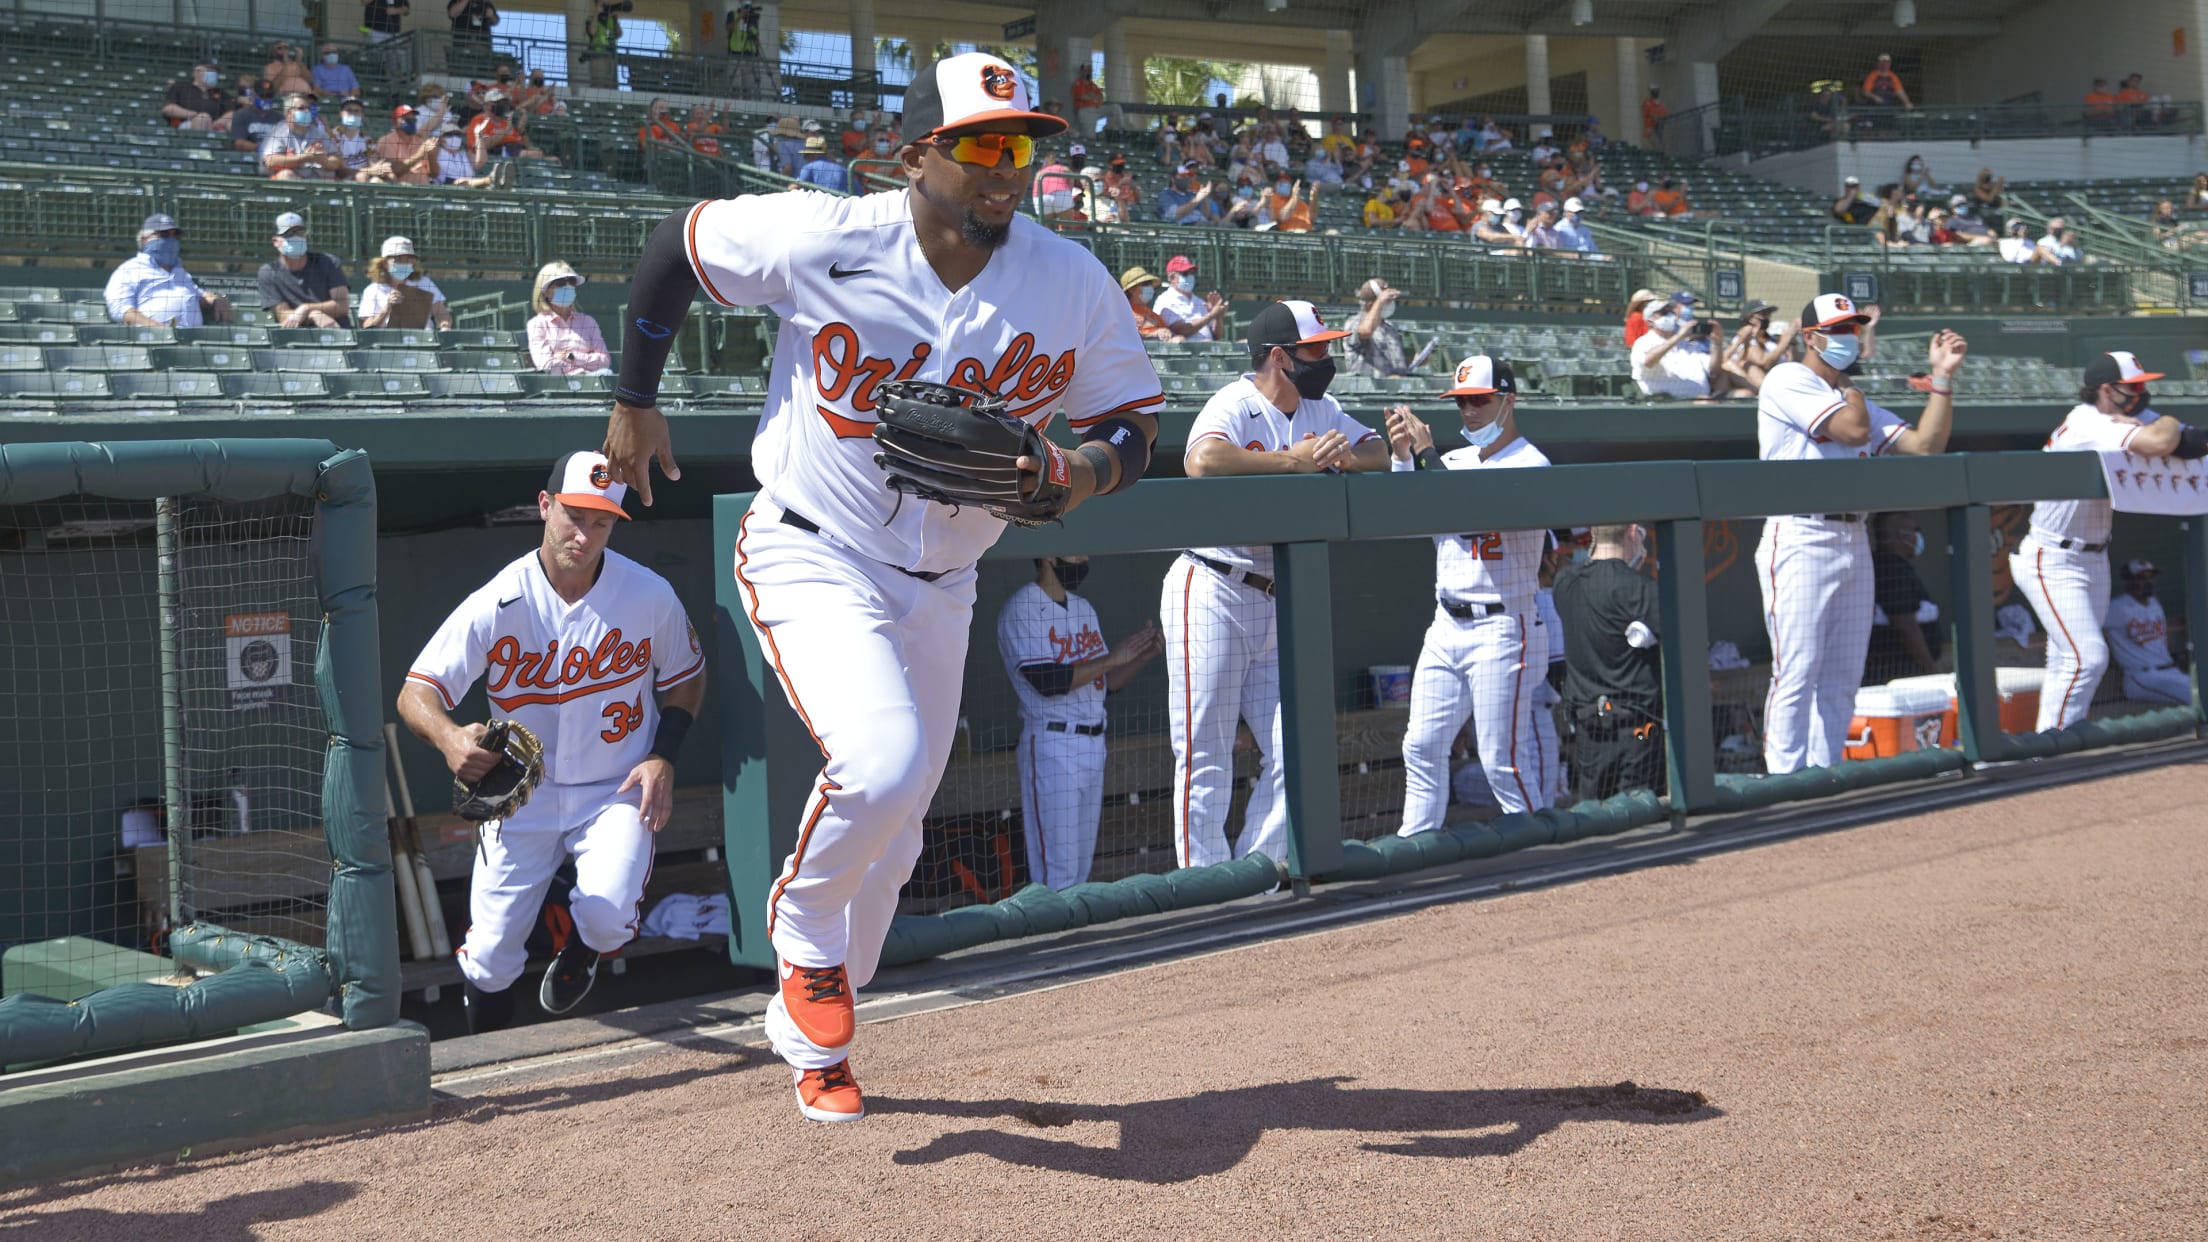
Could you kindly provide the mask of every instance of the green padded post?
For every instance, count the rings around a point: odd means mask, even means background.
[[[2006,758],[2009,741],[2000,729],[1994,657],[1992,562],[1993,537],[1989,505],[1968,504],[1948,508],[1952,644],[1955,654],[1959,740],[1966,759],[1974,764]]]
[[[1708,674],[1709,627],[1705,579],[1704,532],[1700,519],[1658,521],[1656,531],[1660,571],[1658,576],[1668,787],[1674,823],[1693,811],[1710,806],[1717,796],[1715,746],[1712,734],[1712,698]]]
[[[2196,638],[2208,624],[2208,518],[2194,517],[2181,523],[2186,575],[2184,593],[2185,613],[2194,695],[2193,709],[2197,732],[2201,724],[2208,724],[2208,666],[2208,659],[2203,659],[2203,645]]]
[[[1335,730],[1334,644],[1329,545],[1320,541],[1276,545],[1278,651],[1284,736],[1281,760],[1285,763],[1290,875],[1301,878],[1338,868],[1342,863],[1340,786]]]

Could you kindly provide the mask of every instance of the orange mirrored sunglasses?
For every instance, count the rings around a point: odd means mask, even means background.
[[[1032,163],[1034,152],[1034,139],[1026,134],[982,133],[949,138],[931,139],[931,144],[944,149],[951,158],[959,162],[986,168],[998,167],[1004,154],[1009,152],[1013,168],[1026,168]]]

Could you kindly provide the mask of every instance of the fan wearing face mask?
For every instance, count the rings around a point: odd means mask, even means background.
[[[1107,647],[1094,605],[1077,593],[1092,568],[1086,555],[1035,559],[1036,578],[1013,593],[998,616],[997,640],[1000,657],[1017,696],[1023,727],[1016,751],[1028,878],[1056,890],[1087,881],[1096,847],[1106,756],[1106,696],[1123,688],[1164,646],[1153,620],[1115,645]]]
[[[1165,576],[1160,605],[1169,683],[1170,738],[1175,758],[1174,814],[1176,855],[1183,866],[1206,865],[1258,853],[1283,861],[1287,842],[1273,556],[1270,545],[1195,547],[1173,562]],[[1309,302],[1271,302],[1252,317],[1247,336],[1254,370],[1212,395],[1190,429],[1183,467],[1189,477],[1385,470],[1389,454],[1382,436],[1347,415],[1327,391],[1335,373],[1332,345],[1350,334],[1327,327]],[[1246,813],[1230,851],[1227,818],[1232,793],[1236,728],[1246,720],[1261,755]]]
[[[332,255],[311,250],[306,221],[298,213],[286,212],[277,216],[272,244],[277,256],[262,266],[258,274],[258,292],[263,310],[270,313],[278,327],[351,328],[351,299],[343,266]]]
[[[2107,552],[2112,524],[2112,503],[2101,499],[2041,501],[2032,508],[2029,530],[2010,558],[2011,575],[2047,631],[2046,663],[2037,726],[2040,731],[2067,727],[2083,720],[2110,659],[2103,628],[2110,599],[2110,570]],[[2208,433],[2151,409],[2149,385],[2164,374],[2146,370],[2132,351],[2109,351],[2094,358],[2084,369],[2078,402],[2046,441],[2045,451],[2126,452],[2145,459],[2172,457],[2189,460],[2208,455]]]
[[[356,311],[362,329],[417,329],[434,322],[440,330],[452,330],[454,323],[452,312],[437,284],[426,274],[411,240],[400,235],[384,239],[378,257],[368,263],[369,284],[363,291]]]
[[[1383,278],[1375,277],[1361,284],[1355,294],[1363,309],[1355,323],[1348,345],[1347,370],[1352,374],[1377,377],[1405,376],[1415,373],[1402,335],[1391,321],[1396,314],[1401,291],[1390,286]]]
[[[147,216],[136,236],[137,252],[110,275],[103,292],[109,318],[116,323],[148,327],[197,327],[207,323],[229,323],[232,309],[226,298],[203,291],[181,263],[182,229],[174,218],[164,213]]]
[[[1874,574],[1863,512],[1837,512],[1769,517],[1754,559],[1771,650],[1772,678],[1765,709],[1764,760],[1771,775],[1836,764],[1842,757],[1866,660],[1874,617]],[[1805,308],[1799,322],[1806,359],[1772,366],[1758,391],[1759,456],[1766,461],[1844,460],[1890,454],[1944,453],[1952,426],[1955,377],[1967,354],[1966,340],[1950,330],[1936,331],[1928,347],[1928,397],[1915,427],[1883,407],[1869,402],[1845,371],[1861,354],[1861,332],[1872,318],[1849,297],[1822,293]]]
[[[1177,255],[1169,259],[1166,270],[1166,286],[1157,296],[1154,307],[1160,318],[1170,326],[1178,339],[1194,342],[1215,340],[1228,308],[1221,294],[1213,289],[1199,298],[1196,293],[1199,274],[1194,262],[1185,256]]]
[[[526,325],[532,361],[538,369],[550,375],[611,375],[609,350],[596,320],[576,306],[583,277],[564,261],[553,261],[543,266],[537,276],[531,303],[538,313]]]
[[[1456,734],[1471,720],[1484,777],[1503,812],[1535,812],[1550,805],[1553,781],[1528,711],[1548,671],[1547,628],[1538,624],[1537,592],[1548,532],[1538,530],[1486,531],[1436,536],[1436,608],[1414,671],[1404,742],[1405,802],[1400,835],[1411,836],[1442,827],[1449,797],[1449,753]],[[1386,421],[1394,471],[1535,469],[1551,463],[1515,426],[1515,378],[1507,362],[1476,354],[1460,361],[1445,397],[1455,401],[1467,444],[1437,456],[1430,428],[1406,406],[1391,407]]]

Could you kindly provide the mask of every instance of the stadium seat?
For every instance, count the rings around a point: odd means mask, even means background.
[[[562,376],[545,374],[540,372],[525,372],[516,376],[524,392],[534,397],[563,397],[577,395],[598,396],[611,394],[612,377],[600,376],[570,375]]]
[[[0,374],[0,393],[12,397],[78,398],[97,398],[111,395],[107,375],[94,373],[9,372]]]
[[[428,391],[419,375],[392,371],[370,373],[332,373],[324,376],[328,394],[334,397],[352,396],[357,397],[382,398],[426,396]]]
[[[756,375],[740,376],[699,376],[695,378],[695,395],[702,397],[736,396],[755,395],[763,392],[763,381]]]
[[[46,362],[50,369],[60,371],[148,371],[153,365],[146,348],[131,346],[71,346],[46,350]]]
[[[218,399],[224,396],[220,375],[214,373],[165,370],[139,373],[118,373],[108,377],[109,388],[115,396],[126,398]]]
[[[462,373],[440,372],[423,375],[432,395],[440,397],[520,396],[522,391],[513,373]]]
[[[207,325],[172,329],[176,340],[180,344],[239,346],[244,347],[265,347],[271,344],[268,330],[239,324],[225,325]]]
[[[253,365],[249,350],[222,345],[180,345],[150,347],[148,352],[156,369],[233,371],[249,369]]]
[[[375,350],[357,350],[352,354],[354,366],[361,371],[430,373],[443,370],[438,354],[425,350]]]
[[[345,353],[334,349],[257,349],[251,351],[253,366],[264,371],[296,371],[307,372],[344,371],[353,369]]]
[[[327,394],[322,374],[317,372],[259,371],[225,373],[221,378],[225,396],[232,398],[270,398],[293,399],[316,398]]]
[[[515,372],[527,369],[526,360],[510,352],[483,350],[448,350],[441,354],[445,367],[451,371]]]
[[[451,348],[513,350],[521,348],[524,344],[521,332],[466,328],[457,328],[439,335],[438,343]]]
[[[355,334],[352,330],[312,327],[296,328],[275,328],[267,330],[270,342],[274,347],[291,349],[306,348],[329,349],[345,349],[353,347]]]
[[[79,342],[88,345],[167,345],[175,342],[174,329],[162,326],[106,323],[77,326],[73,329]]]
[[[664,397],[683,398],[694,396],[695,390],[692,379],[688,374],[664,374],[658,387],[659,394]]]
[[[395,350],[434,349],[439,342],[439,334],[434,328],[426,327],[411,329],[358,329],[354,331],[355,345],[363,349]]]
[[[9,344],[74,345],[80,338],[78,329],[75,325],[38,322],[0,322],[0,343]]]

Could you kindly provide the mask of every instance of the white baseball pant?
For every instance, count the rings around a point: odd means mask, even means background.
[[[1026,724],[1017,751],[1027,863],[1031,881],[1061,890],[1086,881],[1090,873],[1098,834],[1106,754],[1105,738],[1101,734],[1083,735],[1069,726],[1054,732],[1045,721]]]
[[[471,875],[470,924],[455,955],[463,974],[482,991],[496,992],[510,987],[526,966],[526,941],[564,855],[574,855],[578,879],[568,905],[578,934],[587,946],[602,953],[616,951],[635,937],[641,904],[654,859],[653,834],[643,825],[638,790],[614,798],[619,780],[578,785],[540,784],[524,807],[509,819],[484,824],[481,852]]]
[[[1535,737],[1539,781],[1545,791],[1544,798],[1548,805],[1565,805],[1570,797],[1570,784],[1562,761],[1561,742],[1555,711],[1562,697],[1544,675],[1535,686],[1529,720]],[[1537,626],[1546,641],[1561,642],[1561,636],[1547,635],[1545,626]]]
[[[1176,761],[1174,796],[1177,859],[1182,866],[1209,865],[1259,852],[1276,861],[1286,861],[1287,819],[1284,772],[1279,761],[1283,743],[1275,600],[1262,592],[1184,558],[1174,561],[1164,579],[1160,611],[1169,685],[1169,728]],[[1261,752],[1241,830],[1230,853],[1224,826],[1231,802],[1236,724],[1247,719]]]
[[[1874,582],[1865,523],[1804,515],[1767,518],[1755,559],[1772,657],[1771,682],[1764,713],[1764,752],[1766,771],[1773,775],[1841,762],[1874,622]]]
[[[2175,706],[2190,706],[2193,701],[2192,677],[2185,671],[2173,664],[2150,669],[2125,669],[2122,682],[2124,695],[2127,700]]]
[[[1470,717],[1483,772],[1499,807],[1506,813],[1538,810],[1552,804],[1540,742],[1532,721],[1533,707],[1547,667],[1546,636],[1530,608],[1469,619],[1454,618],[1437,606],[1415,669],[1404,743],[1405,803],[1400,835],[1409,836],[1442,827],[1449,795],[1448,757],[1455,736]]]
[[[2043,540],[2035,531],[2028,533],[2010,557],[2012,580],[2030,603],[2047,634],[2045,671],[2036,726],[2039,731],[2068,727],[2084,719],[2111,658],[2102,628],[2110,595],[2110,571],[2106,552],[2059,548]]]
[[[955,737],[976,577],[970,566],[930,583],[837,545],[823,536],[778,522],[779,510],[762,496],[743,520],[733,565],[752,625],[788,696],[825,758],[803,811],[797,843],[768,894],[768,932],[780,959],[795,966],[845,966],[853,995],[872,980],[901,889],[922,850],[922,820],[946,767]],[[844,1060],[846,1048],[824,1049],[800,1035],[776,993],[765,1026],[775,1052],[797,1068],[822,1068]]]

